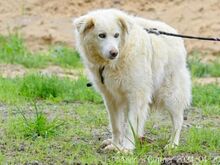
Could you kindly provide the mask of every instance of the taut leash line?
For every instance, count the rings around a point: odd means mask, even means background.
[[[145,30],[149,33],[150,33],[158,35],[163,35],[177,37],[192,39],[202,40],[211,41],[215,41],[219,42],[220,40],[220,38],[208,37],[200,37],[194,36],[184,35],[172,33],[168,33],[168,32],[161,31],[155,28],[151,28],[149,29],[145,28]]]

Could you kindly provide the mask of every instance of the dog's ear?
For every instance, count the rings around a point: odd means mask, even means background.
[[[118,21],[121,28],[124,32],[129,33],[130,25],[128,21],[123,17],[118,17]]]
[[[76,29],[79,33],[84,34],[90,30],[95,26],[94,21],[92,18],[86,16],[82,16],[78,18],[73,21],[73,23]]]

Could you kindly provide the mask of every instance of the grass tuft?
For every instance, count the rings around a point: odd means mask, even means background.
[[[216,60],[215,61],[206,63],[202,62],[201,54],[194,52],[193,54],[188,57],[188,65],[191,71],[192,76],[197,77],[219,77],[220,75],[220,58],[219,58]]]
[[[31,74],[33,75],[28,75],[24,77],[21,81],[21,85],[19,89],[20,96],[21,95],[26,97],[26,99],[51,99],[59,97],[61,97],[64,91],[64,82],[57,77],[55,76],[46,76],[39,74]],[[66,85],[67,85],[67,81],[65,84]]]
[[[62,79],[56,76],[48,76],[37,74],[33,74],[25,77],[21,80],[21,85],[19,89],[19,91],[20,95],[25,96],[25,98],[30,100],[42,99],[64,101],[86,101],[97,102],[95,103],[101,102],[101,100],[100,96],[91,89],[90,89],[86,87],[87,80],[85,77],[81,76],[78,80],[72,81],[70,79],[66,78],[62,78]]]
[[[18,111],[21,116],[16,118],[11,119],[8,123],[7,134],[15,138],[30,138],[34,140],[39,137],[46,138],[56,136],[61,130],[61,128],[64,124],[64,122],[57,119],[54,119],[50,121],[42,111],[39,111],[37,106],[35,104],[34,106],[34,116],[32,117],[27,117],[24,112],[23,110],[18,109]]]

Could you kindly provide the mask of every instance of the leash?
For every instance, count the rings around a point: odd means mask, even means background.
[[[200,40],[211,41],[220,42],[220,38],[208,37],[200,37],[194,36],[184,35],[172,33],[168,33],[168,32],[161,31],[155,28],[149,28],[151,29],[144,28],[144,30],[145,30],[150,34],[163,35],[177,37],[191,39]],[[99,73],[100,79],[102,83],[103,84],[104,84],[104,80],[103,73],[105,67],[104,66],[99,68]],[[90,82],[86,84],[87,87],[91,87],[92,85],[92,83]]]
[[[202,40],[211,41],[215,41],[219,42],[220,40],[220,38],[206,37],[200,37],[194,36],[184,35],[172,33],[168,33],[168,32],[161,31],[155,28],[151,28],[149,29],[145,28],[144,30],[145,30],[149,33],[151,34],[162,35],[177,37],[191,39]]]

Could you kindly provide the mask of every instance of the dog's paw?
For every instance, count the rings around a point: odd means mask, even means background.
[[[102,144],[103,145],[108,145],[112,144],[112,139],[107,139],[103,141]]]
[[[106,146],[105,146],[103,150],[107,152],[115,151],[119,151],[121,149],[115,145],[111,144],[110,144]]]
[[[107,145],[104,149],[105,152],[116,152],[126,154],[132,154],[133,152],[133,150],[131,149],[126,148],[121,146],[117,146],[113,144],[109,144],[111,145]]]
[[[100,148],[104,148],[109,145],[112,144],[112,139],[108,139],[104,140],[101,144]]]
[[[121,153],[128,154],[133,154],[133,149],[129,149],[124,147],[121,147],[120,150]]]

